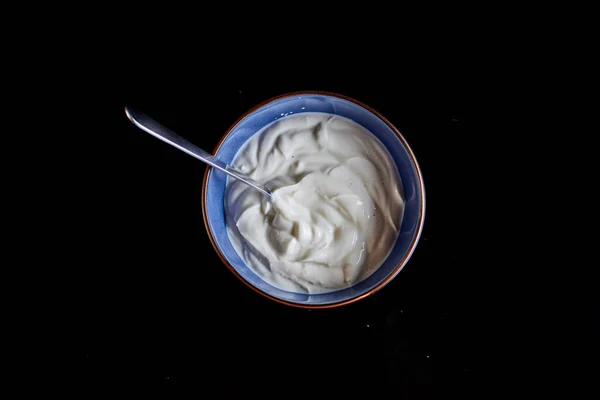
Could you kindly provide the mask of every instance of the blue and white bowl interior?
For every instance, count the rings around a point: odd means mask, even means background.
[[[363,126],[375,135],[386,147],[397,165],[402,181],[405,199],[405,207],[400,234],[392,251],[384,263],[371,276],[352,287],[333,292],[318,294],[291,293],[277,288],[264,281],[246,265],[232,247],[226,229],[224,206],[224,200],[227,177],[223,172],[213,169],[209,173],[206,186],[205,204],[207,220],[216,243],[222,254],[238,273],[253,286],[270,295],[282,300],[303,305],[324,305],[343,302],[362,295],[397,274],[408,260],[419,238],[423,222],[420,214],[424,211],[424,199],[421,192],[419,180],[420,174],[408,150],[391,127],[370,111],[351,101],[334,96],[319,94],[299,94],[279,98],[255,110],[237,123],[222,142],[215,156],[230,164],[238,151],[247,140],[265,126],[285,116],[307,112],[321,112],[339,115],[350,119]]]

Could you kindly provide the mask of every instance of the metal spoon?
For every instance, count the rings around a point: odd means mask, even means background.
[[[234,168],[181,137],[143,113],[126,106],[125,113],[132,123],[141,129],[163,141],[196,158],[204,162],[209,165],[222,171],[236,179],[259,191],[270,199],[271,197],[271,191],[263,185],[244,174],[234,169]]]

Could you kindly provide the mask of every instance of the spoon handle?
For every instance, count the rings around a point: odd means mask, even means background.
[[[215,168],[216,168],[254,188],[270,198],[272,193],[261,184],[235,169],[226,163],[207,152],[163,126],[145,114],[126,105],[125,113],[134,125],[148,133],[190,155],[198,159]]]

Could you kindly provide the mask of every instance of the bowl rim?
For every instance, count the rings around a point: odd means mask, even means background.
[[[216,154],[225,140],[237,125],[250,114],[272,102],[285,98],[306,95],[318,95],[334,97],[351,102],[369,111],[382,120],[396,135],[405,147],[416,170],[421,198],[421,206],[419,211],[417,231],[412,240],[408,249],[394,270],[383,280],[366,292],[355,297],[333,303],[312,305],[308,304],[303,304],[281,299],[263,291],[253,285],[242,277],[221,252],[208,222],[206,207],[207,201],[207,182],[212,167],[207,165],[202,184],[202,211],[205,227],[211,243],[217,254],[226,267],[244,284],[263,296],[279,303],[299,308],[310,309],[321,309],[334,308],[354,303],[379,291],[398,275],[398,274],[408,262],[418,243],[423,230],[425,211],[425,192],[422,173],[413,151],[406,140],[397,128],[379,112],[362,102],[348,96],[333,92],[325,91],[294,91],[272,97],[254,106],[240,116],[227,130],[215,147],[212,154]]]

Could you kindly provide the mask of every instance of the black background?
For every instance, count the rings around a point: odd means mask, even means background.
[[[28,224],[19,238],[28,246],[25,255],[42,257],[40,275],[50,293],[34,304],[49,319],[32,331],[36,343],[61,354],[48,358],[44,374],[58,373],[54,382],[87,398],[107,390],[110,395],[185,392],[200,396],[235,398],[352,395],[421,399],[458,397],[489,398],[501,391],[517,398],[524,386],[553,393],[559,384],[571,391],[597,380],[597,367],[585,364],[597,360],[598,316],[596,280],[586,277],[594,262],[577,260],[578,250],[559,258],[571,237],[579,250],[587,246],[574,222],[588,222],[579,202],[580,192],[561,159],[565,153],[581,160],[584,140],[571,149],[566,146],[575,130],[575,118],[556,129],[576,95],[562,95],[561,88],[590,90],[574,54],[589,54],[589,49],[576,49],[581,37],[567,38],[562,15],[547,19],[538,10],[494,6],[493,10],[433,5],[419,15],[363,5],[344,8],[359,14],[349,18],[336,9],[300,23],[270,17],[270,5],[263,21],[227,3],[224,12],[193,12],[177,8],[169,20],[167,5],[160,4],[154,17],[103,7],[64,14],[74,25],[47,18],[54,25],[36,36],[44,52],[23,49],[35,58],[26,77],[6,76],[6,85],[15,84],[22,97],[7,98],[25,112],[19,133],[29,141],[30,122],[41,122],[39,142],[22,148],[38,150],[51,158],[39,166],[33,156],[19,158],[36,174],[23,185],[35,191],[27,211],[39,209],[51,219],[37,232],[40,222]],[[225,132],[244,112],[270,97],[301,90],[331,91],[355,98],[382,113],[400,130],[414,151],[424,174],[427,204],[423,235],[409,263],[387,287],[358,303],[334,309],[308,311],[278,304],[250,290],[223,266],[207,238],[201,212],[202,163],[132,126],[122,108],[130,103],[209,152]],[[69,374],[58,365],[65,349],[50,337],[56,332],[74,352]],[[585,362],[557,362],[561,355],[581,355]],[[284,15],[303,11],[314,17],[315,9],[306,5]],[[41,239],[49,246],[31,249],[32,239]],[[44,357],[37,355],[23,361],[36,365]],[[60,119],[49,124],[42,111]],[[24,269],[29,284],[33,269]]]
[[[182,389],[242,398],[264,393],[266,385],[296,395],[359,393],[409,398],[473,394],[481,383],[495,376],[489,367],[505,346],[499,341],[506,326],[496,309],[493,257],[485,256],[488,240],[480,226],[495,222],[496,215],[478,214],[485,186],[472,184],[476,172],[468,164],[485,158],[486,141],[469,140],[469,90],[462,74],[451,71],[444,75],[385,75],[362,83],[352,79],[264,79],[215,75],[211,78],[179,79],[176,74],[151,76],[152,84],[97,85],[98,98],[94,102],[99,116],[93,126],[81,125],[94,150],[78,156],[85,174],[71,203],[77,205],[80,217],[73,230],[85,259],[75,271],[75,311],[78,343],[78,379],[87,394],[108,387],[170,391]],[[382,113],[400,130],[414,151],[424,174],[427,204],[424,231],[414,255],[399,275],[381,291],[352,305],[326,310],[305,310],[279,304],[252,291],[227,270],[214,251],[206,233],[201,213],[201,191],[205,165],[133,126],[125,116],[123,106],[130,104],[210,152],[225,132],[245,111],[274,96],[301,90],[331,91],[355,98]],[[511,303],[505,300],[504,311],[511,315]]]

